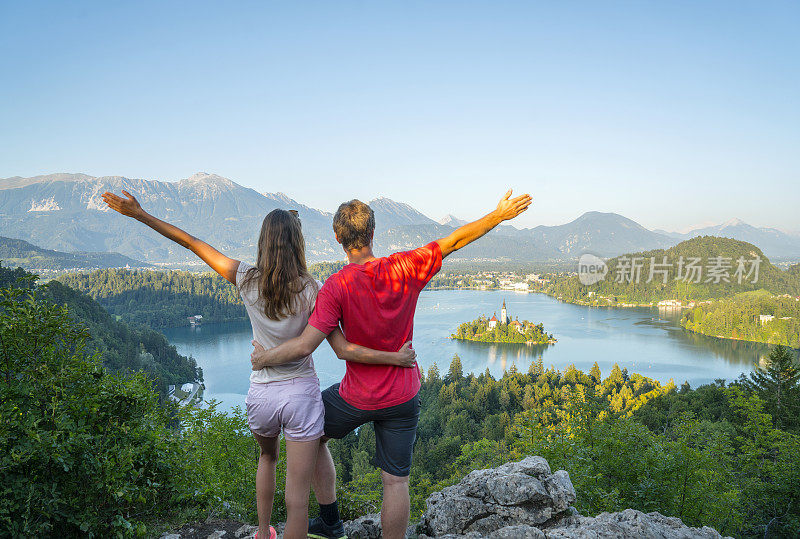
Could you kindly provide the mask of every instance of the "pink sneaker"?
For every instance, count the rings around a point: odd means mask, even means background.
[[[277,538],[277,534],[275,529],[274,529],[271,525],[269,529],[270,531],[270,535],[269,539],[275,539]],[[258,539],[258,533],[257,531],[253,539]]]

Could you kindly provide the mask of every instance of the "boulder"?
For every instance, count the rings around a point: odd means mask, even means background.
[[[420,523],[421,532],[432,537],[473,533],[483,536],[500,533],[507,534],[522,533],[522,528],[533,537],[540,536],[526,528],[538,527],[565,513],[576,498],[576,493],[567,473],[563,471],[552,473],[546,460],[540,457],[531,456],[517,462],[506,464],[497,468],[473,471],[457,484],[431,495],[426,502],[426,510]],[[512,535],[495,535],[501,538]]]

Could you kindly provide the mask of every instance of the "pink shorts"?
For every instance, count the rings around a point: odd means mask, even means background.
[[[319,382],[316,377],[301,377],[288,380],[263,383],[251,382],[248,394],[245,400],[249,427],[254,433],[266,437],[277,437],[282,429],[287,440],[298,441],[314,440],[322,437],[324,425],[324,411]]]

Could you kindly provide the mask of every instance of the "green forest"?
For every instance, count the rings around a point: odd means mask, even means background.
[[[57,279],[65,285],[88,294],[110,312],[126,322],[145,325],[155,328],[177,327],[189,325],[188,317],[202,314],[204,323],[248,321],[245,310],[235,286],[214,272],[196,273],[181,271],[164,271],[117,269],[105,269],[84,274],[66,274]],[[343,262],[313,264],[308,268],[314,277],[322,281],[343,267]]]
[[[523,344],[528,343],[539,344],[554,343],[555,339],[552,334],[546,333],[542,324],[534,324],[526,320],[521,322],[523,330],[521,334],[513,323],[505,324],[497,323],[494,328],[489,329],[489,321],[484,316],[473,321],[460,324],[451,338],[455,339],[495,343],[516,343]]]
[[[800,534],[800,377],[794,352],[776,346],[762,369],[730,383],[721,380],[695,389],[665,385],[615,366],[604,378],[596,363],[588,374],[571,367],[562,372],[545,368],[540,358],[525,374],[512,367],[502,378],[464,373],[457,356],[444,374],[434,365],[425,374],[420,394],[422,410],[411,478],[413,515],[418,518],[429,493],[458,481],[470,471],[534,454],[546,457],[554,469],[567,469],[578,493],[577,507],[584,515],[631,508],[677,516],[692,526],[708,525],[736,537],[788,537]],[[156,536],[172,523],[211,515],[256,521],[254,477],[258,452],[241,409],[222,414],[214,407],[177,409],[173,403],[160,401],[147,374],[107,368],[90,343],[101,326],[85,324],[81,304],[50,294],[66,288],[59,283],[36,287],[13,279],[26,273],[4,269],[4,288],[0,293],[0,437],[0,527],[13,536]],[[380,475],[370,462],[374,455],[374,431],[368,425],[331,445],[339,475],[339,501],[346,519],[376,511],[380,504]],[[284,519],[282,490],[277,491],[274,519]],[[279,463],[278,484],[285,479],[285,460]]]
[[[189,325],[188,316],[203,315],[203,322],[247,321],[246,312],[235,287],[216,273],[199,274],[182,271],[164,271],[113,269],[105,269],[85,274],[67,274],[57,279],[65,285],[88,294],[112,314],[121,317],[122,321],[146,325],[155,328],[171,327]]]
[[[14,270],[0,266],[0,288],[13,287],[36,291],[41,300],[57,304],[68,310],[72,319],[87,329],[86,348],[88,352],[97,353],[102,364],[113,372],[144,372],[160,392],[165,395],[168,385],[202,380],[202,371],[193,359],[180,355],[162,334],[143,325],[119,321],[90,297],[57,281],[51,281],[43,285],[36,285],[36,276],[18,268]]]
[[[775,296],[763,290],[738,294],[732,297],[701,304],[684,314],[681,321],[682,326],[689,330],[706,335],[789,346],[800,350],[800,300],[791,296]],[[773,318],[761,320],[764,316]]]

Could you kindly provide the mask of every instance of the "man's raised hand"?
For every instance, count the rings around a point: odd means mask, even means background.
[[[112,209],[124,215],[136,218],[140,217],[145,213],[135,197],[128,192],[124,190],[121,192],[128,198],[123,198],[113,193],[107,192],[103,193],[102,198],[107,205]]]
[[[513,190],[509,189],[500,201],[495,212],[503,221],[512,219],[528,209],[532,202],[532,198],[528,193],[514,198],[510,198]]]

